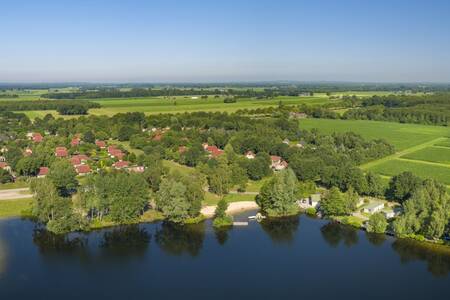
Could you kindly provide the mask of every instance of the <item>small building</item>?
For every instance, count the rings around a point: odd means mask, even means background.
[[[32,133],[31,136],[31,140],[36,143],[39,143],[43,141],[43,136],[39,133]]]
[[[209,153],[209,157],[217,157],[223,154],[224,152],[224,151],[220,149],[216,146],[208,146],[208,144],[205,150]]]
[[[49,168],[47,167],[40,167],[37,177],[40,178],[41,178],[45,177],[48,173],[49,172]]]
[[[97,147],[101,149],[105,149],[106,148],[106,144],[105,141],[97,140],[96,139],[95,143]]]
[[[363,212],[367,213],[372,214],[382,211],[384,207],[384,203],[382,202],[373,202],[371,203],[370,203],[366,206],[363,208]]]
[[[281,142],[287,145],[291,144],[290,143],[289,139],[286,138]]]
[[[272,156],[271,157],[271,168],[276,171],[283,170],[287,168],[288,164],[287,162],[283,160],[280,156],[276,156],[274,155]]]
[[[396,212],[395,214],[394,210],[386,210],[388,211],[383,211],[384,216],[385,214],[386,219],[390,219],[395,217],[396,216]]]
[[[77,174],[82,176],[87,174],[91,172],[90,166],[88,165],[79,165],[75,167]]]
[[[302,112],[290,112],[289,115],[290,118],[298,119],[302,119],[307,118],[307,114]]]
[[[0,169],[7,170],[5,171],[11,172],[11,167],[7,164],[9,163],[4,162],[0,162]]]
[[[321,200],[321,195],[320,193],[317,193],[310,195],[309,200],[309,205],[312,207],[316,208],[318,207]]]
[[[254,159],[256,157],[254,153],[255,152],[249,151],[248,150],[245,154],[245,157],[248,159]]]
[[[145,167],[143,166],[136,166],[132,167],[128,168],[128,169],[130,172],[139,173],[143,173],[145,171]]]
[[[68,153],[67,148],[63,147],[56,147],[55,152],[55,156],[61,158],[67,157],[68,155]]]
[[[6,158],[4,156],[0,156],[0,162],[6,162]]]
[[[31,156],[33,153],[32,149],[28,148],[27,147],[24,151],[24,155],[27,156]]]
[[[74,147],[79,145],[81,141],[82,140],[78,137],[76,137],[72,139],[71,142],[71,146]]]
[[[115,163],[112,166],[116,169],[123,169],[128,167],[129,166],[129,162],[127,161],[119,161]]]

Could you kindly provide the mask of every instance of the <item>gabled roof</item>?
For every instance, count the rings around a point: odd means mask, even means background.
[[[80,166],[76,166],[76,172],[79,174],[86,174],[90,172],[91,172],[91,170],[89,166],[90,165],[78,165]]]
[[[105,141],[97,140],[96,139],[95,144],[100,148],[105,148],[106,146],[106,145]]]
[[[272,155],[274,156],[270,156],[272,161],[273,162],[277,162],[281,160],[281,157],[279,156]]]
[[[71,140],[71,144],[72,146],[76,146],[80,144],[81,139],[77,137],[76,137]]]
[[[8,163],[4,162],[0,162],[0,168],[3,169],[7,167],[8,167]]]
[[[129,163],[128,161],[119,161],[115,163],[114,162],[113,167],[120,169],[118,168],[123,168],[128,167]]]
[[[56,147],[55,154],[55,156],[60,157],[67,157],[68,155],[67,149],[64,147]]]
[[[44,176],[48,174],[49,170],[49,168],[47,167],[40,167],[39,171],[38,176]]]
[[[32,136],[32,140],[35,142],[41,142],[43,139],[42,135],[39,133],[33,133]]]

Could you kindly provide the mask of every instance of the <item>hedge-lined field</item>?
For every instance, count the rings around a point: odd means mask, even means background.
[[[437,180],[447,185],[450,185],[450,167],[440,166],[423,163],[419,162],[407,161],[399,159],[394,159],[382,163],[368,169],[382,175],[393,176],[405,171],[409,171],[420,177],[425,178],[432,178]]]
[[[324,133],[341,132],[346,132],[350,131],[359,134],[365,138],[370,139],[377,139],[381,138],[395,146],[397,152],[432,140],[441,137],[445,137],[450,135],[450,129],[446,127],[412,124],[407,124],[387,122],[360,120],[343,120],[321,119],[305,119],[300,121],[300,128],[310,129],[315,128]]]
[[[402,156],[402,158],[425,161],[433,162],[437,163],[450,164],[450,148],[438,147],[428,147],[426,148],[418,151]]]

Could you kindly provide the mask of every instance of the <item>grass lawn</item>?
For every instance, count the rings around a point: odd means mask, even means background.
[[[446,139],[448,140],[445,140],[435,144],[435,146],[444,147],[449,147],[450,149],[450,139]]]
[[[0,190],[10,189],[25,188],[29,187],[29,184],[27,182],[23,181],[15,181],[17,182],[10,183],[0,184]]]
[[[391,144],[395,146],[396,150],[399,151],[415,146],[440,137],[446,137],[450,136],[450,130],[448,127],[413,124],[405,124],[389,122],[358,120],[343,120],[321,119],[305,119],[300,121],[300,128],[309,129],[316,128],[325,133],[341,132],[354,132],[362,136],[367,139],[384,139]]]
[[[409,171],[420,177],[425,178],[432,178],[437,180],[447,185],[450,185],[450,167],[440,166],[423,163],[419,162],[402,160],[400,159],[393,159],[374,166],[368,169],[382,175],[389,176],[393,176],[398,174],[404,171]]]
[[[15,217],[29,215],[29,211],[31,207],[32,199],[30,198],[25,198],[27,199],[4,200],[0,200],[0,218]]]
[[[250,201],[254,201],[255,199],[255,195],[239,194],[229,194],[224,196],[225,200],[229,202]],[[201,203],[204,205],[215,205],[220,201],[221,197],[212,193],[208,192],[206,192],[204,201]]]
[[[431,162],[447,164],[450,164],[450,148],[444,147],[435,147],[431,146],[417,151],[412,153],[407,154],[403,156],[400,157],[415,160],[427,161]]]

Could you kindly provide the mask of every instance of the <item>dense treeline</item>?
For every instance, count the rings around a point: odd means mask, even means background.
[[[405,123],[414,123],[435,125],[448,126],[450,119],[450,94],[432,94],[434,95],[412,96],[393,96],[395,95],[381,97],[375,96],[365,99],[360,103],[363,107],[346,111],[342,117],[345,119],[362,119],[382,121],[389,121]]]
[[[35,101],[0,101],[0,111],[22,111],[45,110],[57,110],[61,114],[66,114],[70,115],[75,114],[86,114],[89,108],[99,108],[100,104],[88,101],[66,101],[44,100],[37,100]]]

